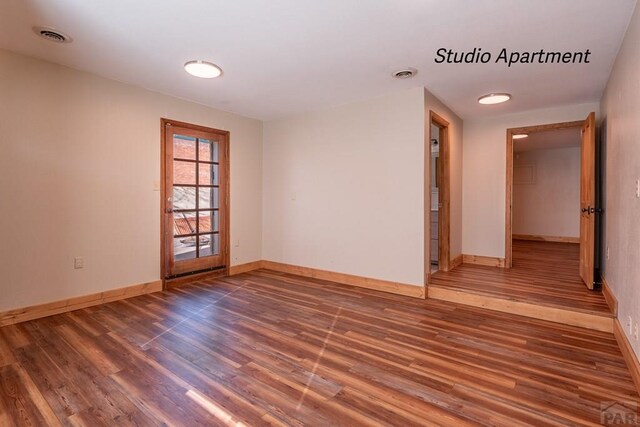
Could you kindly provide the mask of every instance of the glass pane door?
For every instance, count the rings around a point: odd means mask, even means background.
[[[168,261],[168,276],[172,276],[224,266],[224,240],[226,233],[222,219],[227,214],[222,210],[227,206],[223,199],[224,195],[225,178],[221,175],[225,167],[226,135],[219,135],[177,126],[168,125],[165,135],[165,174],[167,206],[165,229],[165,240],[169,238],[170,246],[164,255],[170,257]]]

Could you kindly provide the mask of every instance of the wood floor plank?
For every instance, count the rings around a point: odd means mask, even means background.
[[[14,354],[10,345],[7,340],[2,339],[0,342],[0,367],[6,366],[15,363],[15,359]]]
[[[32,340],[22,324],[14,324],[0,329],[0,336],[5,343],[7,343],[12,350],[31,344]]]
[[[33,345],[20,348],[17,352],[17,357],[21,365],[25,368],[40,391],[44,395],[58,418],[62,420],[91,407],[91,405],[84,396],[82,390],[77,387],[68,380],[64,373],[46,353],[37,345]]]
[[[56,426],[62,425],[60,420],[55,415],[53,411],[42,395],[37,389],[30,377],[19,364],[12,364],[0,368],[0,412],[6,415],[11,421],[6,425],[37,426],[47,425]]]

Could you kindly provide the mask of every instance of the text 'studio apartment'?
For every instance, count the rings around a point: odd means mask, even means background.
[[[640,9],[635,0],[368,0],[182,0],[0,0],[0,426],[303,426],[640,425]]]

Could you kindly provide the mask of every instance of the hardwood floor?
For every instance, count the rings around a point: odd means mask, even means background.
[[[166,291],[0,328],[0,426],[8,425],[270,425],[350,426],[363,425],[505,425],[599,425],[602,402],[618,401],[629,405],[640,404],[640,400],[613,335],[611,334],[438,301],[415,299],[264,270],[192,284]]]
[[[611,312],[601,291],[588,290],[579,276],[579,245],[570,243],[545,242],[513,240],[513,268],[507,269],[464,264],[447,273],[439,272],[433,275],[431,285],[457,290],[520,301],[546,306],[581,312],[611,316]]]

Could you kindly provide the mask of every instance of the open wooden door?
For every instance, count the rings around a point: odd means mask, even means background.
[[[597,211],[596,207],[595,190],[595,113],[591,112],[582,126],[581,135],[581,162],[580,195],[580,274],[588,289],[594,289],[594,265],[595,243],[595,216]]]

